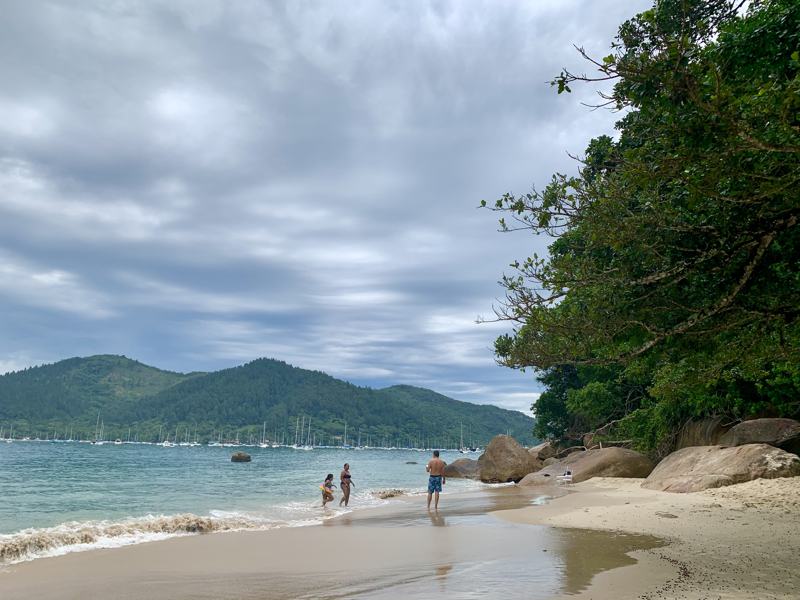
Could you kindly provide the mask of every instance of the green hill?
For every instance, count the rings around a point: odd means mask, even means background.
[[[141,398],[151,395],[194,376],[164,371],[141,363],[123,356],[99,355],[85,358],[71,358],[54,363],[30,368],[0,376],[0,420],[17,420],[39,423],[54,421],[75,421],[82,423],[90,418],[93,425],[98,411],[105,410],[108,406],[120,407],[133,404]]]
[[[465,444],[485,444],[496,434],[509,432],[525,443],[531,443],[533,420],[519,412],[458,401],[426,389],[409,386],[395,386],[379,390],[356,386],[318,371],[300,369],[273,359],[259,359],[242,366],[210,373],[179,374],[160,370],[122,356],[97,356],[67,360],[0,376],[0,422],[13,423],[19,435],[39,435],[72,427],[84,437],[92,437],[98,412],[104,421],[107,437],[125,438],[129,431],[143,441],[155,441],[162,438],[241,439],[260,438],[264,422],[268,437],[294,441],[297,420],[311,421],[311,433],[318,443],[342,444],[345,422],[348,428],[348,443],[356,444],[360,433],[362,443],[398,445],[456,446],[460,441],[462,423]]]

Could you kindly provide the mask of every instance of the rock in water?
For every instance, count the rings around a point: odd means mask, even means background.
[[[747,444],[734,447],[710,446],[688,447],[672,453],[662,460],[641,486],[650,489],[674,492],[692,492],[740,483],[759,478],[771,478],[800,476],[800,457],[766,444]]]
[[[762,418],[741,422],[722,435],[718,442],[721,446],[739,446],[744,444],[759,443],[769,444],[795,454],[800,454],[800,422],[786,418]]]
[[[628,477],[643,478],[650,474],[654,467],[653,462],[645,456],[635,451],[619,447],[603,448],[571,453],[563,459],[553,463],[539,471],[528,475],[518,483],[523,486],[549,484],[555,483],[556,477],[568,470],[572,472],[573,482],[576,483],[596,477]]]
[[[445,477],[450,478],[458,478],[479,479],[479,475],[480,473],[478,460],[466,458],[460,458],[451,463],[446,465],[445,470]]]
[[[373,492],[374,496],[380,499],[388,499],[405,495],[407,494],[404,490],[396,489],[388,489],[386,490],[380,490]]]
[[[231,457],[231,462],[251,462],[251,456],[244,452],[235,452]]]
[[[535,458],[512,437],[505,435],[498,435],[489,442],[484,453],[478,460],[478,466],[480,473],[480,481],[487,483],[496,483],[517,482],[529,473],[537,470],[541,465]]]

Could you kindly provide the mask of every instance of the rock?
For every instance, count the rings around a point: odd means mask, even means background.
[[[572,472],[573,482],[577,483],[595,477],[631,477],[642,478],[647,476],[653,469],[653,462],[645,456],[630,449],[615,447],[611,447],[570,453],[566,458],[553,463],[539,471],[528,475],[519,482],[521,486],[551,484],[555,481],[556,476],[561,475],[568,469]]]
[[[251,462],[251,456],[244,452],[235,452],[231,457],[231,462]]]
[[[559,459],[554,456],[548,458],[543,461],[543,467],[549,466],[550,465],[559,462]]]
[[[458,478],[479,479],[479,464],[477,460],[466,458],[460,458],[451,463],[446,465],[444,473],[446,478]]]
[[[373,492],[374,496],[380,499],[387,499],[405,495],[407,493],[403,490],[397,489],[389,489],[385,490],[380,490]]]
[[[487,483],[494,483],[517,482],[525,476],[541,467],[541,463],[536,459],[512,437],[505,435],[498,435],[491,440],[484,453],[478,458],[478,466],[480,473],[480,480]]]
[[[800,454],[800,422],[786,418],[762,418],[745,421],[736,425],[719,438],[718,444],[724,446],[739,446],[744,444],[759,443],[769,444],[795,454]]]
[[[582,446],[572,446],[561,450],[554,456],[559,459],[562,459],[573,453],[586,451],[586,447]]]
[[[415,461],[406,461],[406,463],[404,464],[411,465],[415,465],[419,464]]]
[[[675,445],[675,450],[688,447],[716,445],[720,443],[720,438],[731,426],[723,424],[723,417],[712,417],[695,421],[689,421],[682,426],[679,430]]]
[[[692,492],[740,483],[759,478],[791,477],[800,475],[800,457],[766,444],[747,444],[734,447],[710,446],[688,447],[672,453],[660,462],[642,485],[643,488],[674,492]]]
[[[528,449],[528,452],[536,459],[543,461],[551,457],[554,457],[557,452],[557,447],[552,441],[547,441]]]

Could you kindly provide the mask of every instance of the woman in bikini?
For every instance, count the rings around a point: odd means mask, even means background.
[[[340,488],[343,495],[340,501],[340,506],[344,505],[346,507],[348,506],[350,494],[350,489],[351,485],[354,486],[349,469],[349,464],[345,462],[343,469],[340,474]]]

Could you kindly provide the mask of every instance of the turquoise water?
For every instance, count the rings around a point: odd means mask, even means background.
[[[408,493],[424,493],[427,480],[425,465],[431,453],[412,450],[340,449],[297,450],[289,448],[162,447],[150,445],[19,442],[0,445],[0,564],[98,547],[111,547],[201,531],[243,529],[256,529],[313,524],[358,509],[387,503],[376,496],[380,490],[400,489]],[[338,496],[332,507],[321,509],[319,486],[327,473],[333,473],[337,484],[343,463],[350,462],[354,486],[349,509],[338,508]],[[482,484],[465,480],[449,480],[444,493],[474,489]],[[253,455],[250,463],[230,463],[230,455],[240,449]],[[462,456],[455,452],[441,452],[446,462]]]

